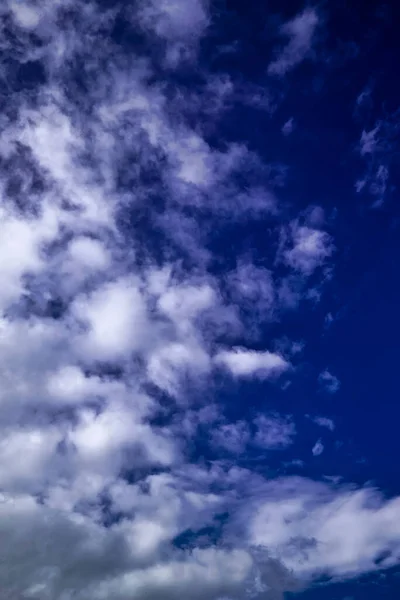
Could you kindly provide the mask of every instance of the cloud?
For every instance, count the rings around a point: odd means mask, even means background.
[[[142,25],[152,30],[159,36],[173,41],[182,36],[188,39],[194,37],[201,37],[209,22],[209,18],[206,0],[189,0],[189,2],[184,2],[181,0],[161,0],[161,2],[153,2],[141,3],[139,11],[139,19]]]
[[[323,389],[332,394],[336,393],[340,387],[340,382],[338,378],[330,373],[328,370],[325,370],[319,374],[318,381]]]
[[[312,452],[313,456],[319,456],[323,453],[324,449],[324,445],[322,444],[321,440],[318,440],[315,444],[312,449]]]
[[[236,348],[232,350],[223,350],[219,351],[215,358],[215,363],[224,367],[230,371],[236,377],[254,377],[266,378],[278,375],[286,370],[290,367],[289,363],[280,355],[267,351],[254,351],[241,348]]]
[[[293,132],[295,125],[293,117],[292,117],[286,121],[282,127],[282,131],[283,135],[288,136]]]
[[[268,66],[268,72],[273,75],[283,76],[310,55],[315,33],[317,28],[320,23],[320,18],[315,10],[309,8],[289,21],[282,26],[280,32],[282,36],[288,38],[288,43],[278,51],[275,58]]]
[[[250,432],[248,424],[242,420],[235,423],[224,424],[214,430],[212,436],[214,444],[218,447],[223,448],[228,451],[235,454],[240,454],[244,452],[250,440]]]
[[[335,429],[335,424],[333,420],[326,417],[313,417],[313,422],[321,427],[324,427],[332,431]]]
[[[367,132],[365,129],[362,133],[360,141],[360,153],[362,157],[368,154],[373,154],[377,150],[378,142],[378,137],[380,126],[379,123],[375,128]]]
[[[306,275],[310,275],[316,268],[322,266],[326,260],[333,252],[333,246],[331,238],[325,231],[297,223],[293,223],[289,231],[285,236],[287,237],[286,248],[283,252],[283,258],[286,263],[294,269]]]
[[[178,67],[181,62],[194,60],[197,54],[198,44],[210,23],[209,14],[207,8],[208,0],[164,0],[158,1],[152,0],[149,2],[140,0],[136,16],[141,27],[146,31],[152,34],[157,39],[166,42],[165,64],[173,68]]]
[[[214,15],[208,2],[175,0],[135,4],[59,1],[20,3],[9,0],[0,6],[4,79],[9,87],[1,115],[0,314],[0,587],[5,598],[68,600],[215,598],[278,597],[311,572],[356,573],[371,570],[376,552],[399,543],[397,499],[384,502],[369,489],[333,489],[306,479],[283,482],[259,469],[261,450],[288,449],[298,433],[292,419],[272,409],[235,413],[234,389],[264,390],[265,382],[291,371],[297,344],[264,326],[280,325],[289,306],[292,310],[310,294],[308,275],[321,287],[326,276],[317,269],[332,262],[333,241],[325,229],[323,213],[314,207],[300,215],[280,203],[279,186],[284,183],[283,170],[267,164],[242,140],[225,139],[220,124],[238,87],[244,100],[255,94],[255,86],[201,69],[195,61]],[[282,30],[291,39],[283,54],[286,71],[305,55],[306,13]],[[319,556],[312,552],[306,569],[292,541],[320,535],[323,548]],[[248,224],[282,242],[245,252]],[[186,86],[174,70],[183,68],[200,79],[198,85]],[[381,538],[372,541],[371,522]],[[346,521],[357,525],[350,537]],[[268,522],[268,510],[279,518]],[[30,68],[39,75],[28,78]]]
[[[362,130],[357,148],[366,165],[366,169],[364,173],[355,183],[355,188],[357,193],[366,192],[375,198],[373,205],[376,208],[382,205],[391,189],[391,177],[392,165],[396,163],[398,134],[400,126],[399,117],[399,111],[397,110],[381,119],[377,120],[372,128]],[[367,100],[371,104],[371,92],[369,91],[365,97],[362,93],[357,99],[356,104],[357,109],[363,106]]]
[[[281,449],[285,448],[293,443],[293,438],[296,433],[295,424],[288,418],[282,418],[275,415],[268,416],[264,415],[259,415],[254,421],[256,428],[256,432],[254,442],[256,445],[264,449]]]
[[[265,492],[265,500],[259,503],[255,516],[251,520],[248,527],[248,534],[253,542],[269,548],[272,556],[280,556],[285,566],[306,578],[318,574],[341,578],[378,570],[378,558],[385,554],[384,563],[386,567],[395,563],[399,540],[397,528],[393,519],[399,508],[397,499],[386,501],[376,490],[367,487],[358,491],[344,488],[331,488],[327,485],[308,482],[302,478],[296,481],[288,479],[273,483]],[[296,497],[292,496],[296,484]]]

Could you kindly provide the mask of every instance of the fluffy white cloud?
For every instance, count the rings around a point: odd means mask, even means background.
[[[135,280],[124,279],[109,283],[98,289],[88,296],[80,296],[75,299],[72,309],[73,315],[87,327],[87,331],[79,335],[76,343],[80,354],[95,359],[106,361],[112,361],[128,357],[133,351],[144,348],[149,336],[145,303]]]
[[[355,491],[344,489],[333,491],[327,485],[311,483],[306,480],[284,480],[273,484],[266,491],[266,499],[259,506],[249,526],[249,534],[253,542],[269,548],[273,556],[279,556],[288,568],[305,577],[324,573],[336,577],[351,576],[382,568],[376,562],[385,552],[384,566],[394,565],[399,551],[399,530],[395,516],[399,509],[399,499],[385,501],[376,490],[368,488]]]
[[[355,186],[357,193],[366,192],[375,198],[372,207],[376,208],[381,206],[388,194],[392,188],[390,184],[392,167],[397,151],[397,143],[400,127],[399,114],[397,110],[392,113],[387,114],[376,122],[372,128],[368,130],[364,129],[361,134],[358,146],[359,155],[364,159],[366,166],[365,171],[361,177],[356,181]],[[371,102],[371,91],[367,90],[358,96],[356,104],[358,114],[363,105]]]
[[[230,371],[235,377],[252,377],[267,378],[276,376],[289,369],[290,365],[281,355],[266,351],[254,351],[241,348],[235,348],[231,350],[221,350],[214,358],[216,364],[224,367]]]
[[[292,224],[289,240],[289,248],[284,251],[284,258],[287,264],[304,274],[309,275],[318,267],[324,264],[325,260],[332,254],[333,250],[332,240],[328,234],[324,231],[307,226],[303,226],[296,223]]]

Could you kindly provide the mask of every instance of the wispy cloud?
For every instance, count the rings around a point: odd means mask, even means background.
[[[327,369],[321,372],[318,378],[319,383],[323,389],[332,394],[338,391],[340,387],[340,383],[339,379],[328,370]]]
[[[328,429],[332,432],[335,428],[335,424],[333,420],[329,418],[325,417],[314,417],[313,419],[314,423],[320,426]]]
[[[296,433],[296,429],[294,423],[288,418],[282,418],[276,415],[259,415],[254,421],[256,428],[256,432],[254,442],[256,445],[264,449],[282,449],[287,447],[293,443],[293,439]]]
[[[312,452],[313,456],[319,456],[323,453],[324,449],[324,445],[323,445],[321,440],[318,440],[314,445],[312,449]]]
[[[391,171],[395,163],[398,152],[398,136],[400,129],[399,111],[395,111],[374,123],[373,127],[363,129],[358,145],[358,150],[360,155],[364,160],[366,164],[366,172],[356,181],[355,186],[357,193],[366,192],[375,198],[372,206],[376,208],[383,204],[389,193],[391,188]],[[357,99],[356,106],[360,109],[365,103],[367,98],[371,102],[370,91],[367,96],[360,95]]]
[[[275,59],[269,64],[268,70],[269,74],[282,76],[299,64],[311,53],[314,36],[317,28],[320,22],[320,18],[314,9],[307,9],[282,26],[280,32],[283,37],[288,38],[288,43],[277,51]]]
[[[292,133],[295,127],[295,125],[293,117],[292,117],[286,121],[282,127],[282,131],[283,135],[288,136]]]

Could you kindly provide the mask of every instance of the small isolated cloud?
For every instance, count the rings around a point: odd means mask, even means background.
[[[277,376],[289,369],[290,365],[281,355],[267,351],[259,351],[249,350],[242,348],[236,348],[232,350],[220,351],[215,357],[215,363],[229,370],[234,377],[256,377],[262,379]]]
[[[340,387],[340,382],[338,378],[332,374],[327,370],[325,370],[319,374],[318,381],[323,389],[332,394],[336,393]]]
[[[320,22],[319,17],[315,9],[306,9],[304,12],[298,15],[292,20],[282,26],[280,32],[282,36],[288,39],[287,44],[277,51],[275,59],[271,62],[268,68],[268,73],[274,75],[283,76],[310,55],[312,50],[312,46],[316,30]]]
[[[254,439],[254,444],[263,449],[284,449],[293,443],[293,439],[296,433],[296,429],[294,424],[290,418],[286,418],[275,415],[258,415],[254,421],[254,425],[256,426],[256,433]]]
[[[312,449],[312,452],[313,456],[318,456],[322,454],[324,450],[324,447],[320,439],[315,444]]]
[[[288,136],[293,132],[295,126],[293,117],[286,121],[282,127],[282,131],[283,135]]]
[[[359,151],[361,156],[366,156],[364,155],[372,154],[378,150],[380,125],[381,124],[377,124],[375,128],[369,131],[363,131],[361,136],[360,143]]]
[[[315,417],[312,419],[314,423],[321,427],[327,428],[331,431],[335,430],[335,424],[333,420],[326,417]]]
[[[328,233],[322,230],[295,222],[291,226],[289,233],[285,233],[286,241],[283,253],[283,259],[289,266],[307,276],[312,274],[316,268],[322,266],[325,262],[327,258],[331,256],[334,250],[332,240]]]

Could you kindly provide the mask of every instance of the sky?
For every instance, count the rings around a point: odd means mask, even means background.
[[[0,10],[0,587],[3,600],[369,600],[400,597],[400,520],[398,364],[400,331],[400,249],[398,196],[400,147],[399,14],[395,2],[210,0],[2,0]]]

